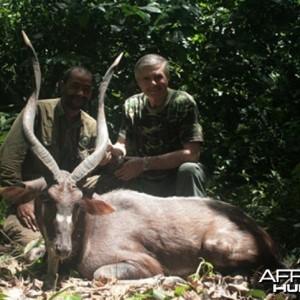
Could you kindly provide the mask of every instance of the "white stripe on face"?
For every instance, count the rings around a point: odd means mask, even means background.
[[[72,219],[72,215],[64,216],[58,213],[57,213],[56,217],[56,221],[59,223],[61,223],[65,221],[69,224],[71,224]]]

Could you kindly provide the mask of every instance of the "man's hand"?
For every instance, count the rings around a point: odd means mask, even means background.
[[[140,157],[131,157],[127,156],[126,155],[124,164],[115,172],[116,177],[123,181],[128,181],[138,176],[143,173],[142,162],[142,158]]]
[[[112,145],[113,144],[108,145],[107,151],[106,152],[104,156],[99,165],[102,166],[103,166],[109,163],[118,163],[120,162],[120,158],[124,157],[124,156],[126,153],[125,145],[121,144],[117,142],[116,144]]]
[[[111,151],[109,150],[107,150],[104,156],[99,164],[99,166],[104,166],[112,161],[113,156],[112,155]]]
[[[17,216],[21,223],[26,227],[34,231],[39,231],[35,216],[34,211],[34,202],[32,199],[32,201],[22,204],[18,205],[17,210]]]

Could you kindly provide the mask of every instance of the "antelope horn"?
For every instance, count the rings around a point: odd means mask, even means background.
[[[104,98],[107,88],[112,77],[114,72],[115,67],[118,65],[124,53],[121,53],[115,60],[109,68],[105,74],[101,83],[99,87],[98,106],[97,123],[97,135],[96,140],[95,151],[78,165],[73,171],[69,178],[72,184],[75,184],[92,171],[100,163],[104,156],[106,152],[108,146],[109,140],[108,132],[104,110]]]
[[[37,138],[34,133],[34,121],[36,113],[37,101],[39,96],[41,81],[41,73],[39,61],[36,52],[29,39],[24,31],[22,31],[23,38],[26,45],[29,47],[32,60],[35,80],[35,90],[32,94],[28,100],[23,113],[23,131],[25,136],[31,145],[31,149],[34,153],[41,161],[52,173],[55,180],[59,183],[63,183],[63,175],[57,164],[51,155],[48,151],[40,142]]]

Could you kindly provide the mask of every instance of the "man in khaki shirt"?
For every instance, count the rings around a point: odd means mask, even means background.
[[[92,75],[86,68],[76,66],[67,70],[61,83],[61,99],[39,100],[35,122],[35,134],[40,141],[48,150],[54,158],[61,169],[66,170],[70,172],[91,152],[94,147],[96,135],[96,120],[82,110],[91,98],[93,79]],[[23,133],[22,124],[22,112],[17,118],[14,123],[0,150],[0,185],[6,186],[37,178],[43,175],[45,177],[49,172],[46,168],[35,156],[30,150]],[[4,222],[3,230],[13,241],[25,245],[33,239],[40,237],[34,213],[34,200],[27,202],[12,202],[10,214]]]

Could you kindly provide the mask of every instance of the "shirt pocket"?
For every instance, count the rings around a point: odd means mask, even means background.
[[[93,149],[91,143],[92,137],[90,136],[84,135],[79,138],[79,152],[81,159],[84,159],[90,155],[93,151]]]

